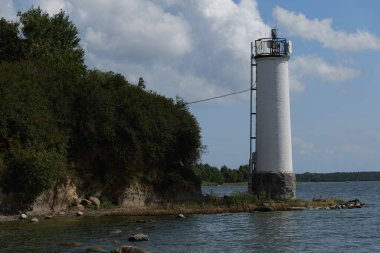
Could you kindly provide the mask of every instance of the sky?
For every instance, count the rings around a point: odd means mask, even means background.
[[[292,40],[293,52],[289,62],[293,155],[294,172],[380,171],[380,32],[379,19],[380,0],[317,0],[166,0],[0,0],[0,16],[10,20],[15,19],[17,11],[26,11],[33,5],[53,14],[63,9],[78,28],[88,67],[122,73],[131,83],[137,83],[140,76],[144,78],[147,88],[171,98],[181,97],[188,102],[248,89],[250,85],[250,43],[257,39],[269,36],[270,29],[274,27],[279,29],[280,36]],[[201,103],[188,105],[190,110],[198,120],[202,131],[202,143],[208,147],[202,156],[201,162],[220,167],[225,165],[234,169],[249,162],[249,91],[241,94]]]

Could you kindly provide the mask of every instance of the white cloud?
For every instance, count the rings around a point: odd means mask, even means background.
[[[192,42],[187,23],[182,17],[173,15],[165,11],[153,2],[137,0],[121,1],[82,0],[82,1],[72,1],[73,8],[72,15],[76,20],[83,34],[83,40],[86,46],[87,51],[94,53],[100,58],[106,58],[122,62],[133,62],[139,64],[151,61],[163,61],[182,56],[192,51]]]
[[[322,59],[316,56],[310,55],[301,56],[295,57],[291,64],[291,68],[293,72],[295,72],[299,75],[305,76],[306,75],[310,76],[319,77],[320,79],[335,82],[343,82],[352,79],[356,77],[360,74],[360,71],[355,69],[342,66],[338,65],[338,66],[331,65],[327,63]]]
[[[204,20],[208,22],[209,27],[206,28],[216,37],[214,41],[217,48],[231,50],[235,57],[245,58],[249,55],[249,42],[264,36],[263,32],[265,26],[261,19],[260,15],[257,9],[257,5],[255,1],[243,0],[239,5],[230,0],[212,0],[204,1],[198,0],[198,8]]]
[[[334,146],[326,147],[315,145],[311,142],[300,137],[293,136],[292,140],[295,153],[302,155],[308,155],[312,154],[312,155],[317,157],[336,156],[345,156],[356,157],[376,154],[375,150],[364,147],[354,143],[349,143],[339,144]]]
[[[88,66],[93,66],[106,70],[118,71],[126,75],[129,80],[136,81],[140,75],[146,80],[148,89],[152,89],[172,97],[179,95],[189,101],[214,96],[249,87],[249,60],[250,42],[264,35],[262,33],[264,25],[258,12],[255,0],[243,0],[239,5],[230,0],[188,1],[166,0],[155,1],[141,0],[118,1],[84,0],[80,1],[66,0],[70,5],[69,13],[80,30],[83,44],[86,51]]]
[[[16,17],[17,12],[16,11],[14,7],[13,2],[12,0],[2,0],[0,10],[0,18],[2,17],[8,20],[14,20]]]
[[[289,77],[289,81],[290,91],[294,92],[299,93],[303,92],[305,89],[305,87],[301,82],[297,76],[298,75],[294,75],[290,70]]]
[[[325,154],[330,155],[348,155],[352,156],[367,155],[372,155],[377,153],[374,150],[363,147],[356,144],[345,144],[343,145],[342,145],[330,148],[324,150]]]
[[[249,87],[249,58],[250,42],[263,36],[264,26],[255,0],[243,0],[238,4],[231,0],[199,0],[189,1],[167,0],[130,0],[126,1],[112,0],[107,1],[99,0],[35,0],[33,4],[54,13],[64,9],[79,29],[86,56],[88,66],[123,73],[131,82],[136,82],[141,75],[146,80],[148,89],[152,89],[171,97],[178,95],[189,101],[207,97],[215,96]],[[355,69],[330,65],[316,56],[299,56],[290,61],[290,87],[293,92],[302,92],[306,88],[303,84],[304,78],[310,76],[333,82],[342,82],[353,78],[360,73]]]
[[[343,82],[350,80],[357,77],[360,73],[359,70],[339,65],[335,66],[327,63],[322,59],[316,56],[310,55],[306,55],[304,56],[300,56],[294,57],[293,61],[290,64],[290,86],[293,91],[300,92],[304,91],[304,86],[302,80],[312,77],[318,79],[336,83]]]
[[[314,145],[310,142],[303,139],[299,137],[293,137],[292,140],[294,146],[296,151],[297,152],[302,155],[307,154],[311,154],[314,149]]]
[[[264,25],[257,8],[257,0],[243,0],[236,3],[232,0],[195,0],[191,1],[171,0],[130,0],[126,1],[112,0],[33,0],[26,2],[18,2],[18,9],[25,11],[33,5],[38,6],[52,14],[62,9],[66,11],[79,30],[82,44],[86,53],[86,63],[90,68],[95,67],[104,70],[110,70],[124,74],[131,82],[136,82],[141,75],[147,81],[147,88],[172,97],[176,95],[182,96],[188,101],[245,89],[249,87],[250,42],[258,38],[263,37]]]
[[[71,3],[69,1],[61,0],[40,0],[39,4],[42,8],[43,5],[43,10],[45,10],[49,13],[53,14],[57,13],[61,10],[68,10],[72,9]]]
[[[333,29],[331,19],[309,19],[300,13],[298,14],[287,10],[277,6],[274,10],[274,14],[281,25],[287,30],[288,34],[299,36],[306,39],[320,42],[324,47],[344,51],[358,51],[370,49],[376,50],[380,50],[380,39],[367,31],[363,31],[359,30],[354,33],[349,33]]]

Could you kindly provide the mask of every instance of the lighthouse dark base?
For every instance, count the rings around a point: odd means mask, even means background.
[[[295,198],[296,181],[294,173],[285,173],[281,172],[273,173],[259,172],[261,173],[253,173],[251,180],[250,186],[250,190],[255,196],[260,196],[264,193],[266,197],[271,199],[278,200]]]

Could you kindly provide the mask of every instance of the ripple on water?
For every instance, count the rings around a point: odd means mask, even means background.
[[[329,192],[344,199],[359,198],[368,204],[365,208],[345,210],[321,210],[290,212],[242,213],[207,215],[191,215],[186,219],[177,219],[173,217],[155,217],[152,222],[147,218],[105,217],[55,217],[51,220],[42,220],[36,224],[18,221],[0,225],[0,252],[84,252],[90,245],[96,245],[108,251],[120,245],[129,244],[128,240],[129,234],[138,233],[148,234],[150,241],[131,244],[155,252],[275,252],[380,252],[380,182],[355,183],[303,184],[297,191],[298,195],[312,197],[322,195],[328,197]],[[136,220],[146,219],[147,223],[136,223]],[[237,188],[223,189],[232,192]]]

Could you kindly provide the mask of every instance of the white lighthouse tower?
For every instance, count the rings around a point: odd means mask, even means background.
[[[252,67],[256,66],[256,86],[251,80],[251,99],[252,97],[252,91],[256,90],[256,112],[252,112],[252,98],[251,101],[251,141],[250,176],[249,189],[253,194],[258,195],[265,193],[267,197],[274,199],[295,198],[295,176],[293,172],[292,157],[289,87],[288,66],[291,50],[291,42],[283,38],[278,38],[277,33],[277,29],[272,29],[271,34],[271,38],[264,38],[256,40],[254,45],[255,51],[251,53]],[[252,133],[252,119],[256,115],[256,137]],[[252,153],[252,142],[256,139],[256,151]]]

